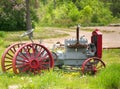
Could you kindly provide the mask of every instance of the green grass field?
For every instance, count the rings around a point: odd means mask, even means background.
[[[120,49],[112,49],[110,50],[103,50],[103,56],[102,58],[106,65],[106,68],[101,71],[94,76],[90,76],[88,75],[84,76],[79,72],[66,72],[62,70],[55,71],[51,70],[50,72],[46,72],[40,75],[34,75],[22,74],[16,75],[11,72],[12,73],[3,73],[0,67],[0,89],[120,89]],[[20,34],[25,33],[22,31],[18,32],[0,32],[0,56],[1,58],[2,54],[8,45],[19,40],[18,38]],[[45,32],[43,32],[45,30],[35,30],[35,33],[37,37],[34,39],[46,38],[44,34],[38,34],[36,33],[42,31],[40,32],[44,33],[48,34],[48,36],[47,38],[53,37],[65,36],[69,34],[60,34],[55,31],[50,32],[52,33],[47,32],[50,30],[46,28]],[[53,36],[52,32],[55,32],[56,34],[54,35]],[[26,37],[25,39],[27,40],[28,38]],[[60,35],[55,35],[58,34]]]

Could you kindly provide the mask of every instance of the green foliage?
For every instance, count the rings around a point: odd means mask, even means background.
[[[105,5],[109,5],[109,7],[111,11],[113,16],[119,18],[120,18],[120,7],[119,9],[120,5],[119,2],[120,4],[120,0],[102,0],[100,1],[104,2]]]
[[[0,6],[2,7],[0,7],[2,11],[1,10],[0,19],[0,26],[1,24],[0,29],[3,30],[10,30],[14,29],[14,30],[19,28],[20,29],[24,29],[25,27],[25,23],[24,18],[25,10],[23,4],[24,3],[18,0],[16,1],[18,2],[7,0],[3,0],[0,2]]]
[[[96,25],[105,25],[109,24],[112,20],[113,16],[112,18],[112,13],[111,13],[108,5],[105,6],[104,3],[98,0],[91,0],[93,1],[87,0],[74,0],[76,1],[68,0],[70,1],[66,0],[62,1],[63,0],[57,0],[56,3],[56,7],[55,9],[52,1],[47,1],[50,3],[46,3],[48,4],[42,6],[41,4],[41,7],[38,12],[40,12],[39,15],[40,21],[40,25],[51,26],[72,26],[79,23],[83,25],[83,26]]]
[[[61,2],[54,10],[53,3],[51,2],[49,3],[45,6],[42,8],[38,10],[42,11],[44,12],[39,13],[40,22],[41,24],[54,25],[58,25],[56,26],[61,25],[63,25],[66,26],[64,25],[68,26],[69,24],[73,24],[74,23],[75,24],[79,19],[79,12],[77,7],[71,2],[65,3],[67,2],[65,2],[61,4]],[[43,18],[40,17],[43,15]]]
[[[109,24],[112,20],[112,14],[109,9],[108,6],[104,6],[104,3],[99,1],[100,0],[91,0],[93,1],[87,0],[82,0],[80,3],[81,8],[81,12],[80,10],[81,14],[82,24],[85,25],[105,25]]]
[[[114,17],[115,17],[118,19],[120,16],[119,0],[113,1],[109,0],[105,1],[107,0],[30,0],[31,15],[32,23],[33,27],[37,26],[35,25],[42,26],[64,26],[62,27],[69,26],[73,26],[77,24],[81,24],[82,26],[99,25],[107,25],[111,23]],[[22,29],[26,29],[26,23],[25,19],[26,14],[25,7],[25,2],[22,0],[3,0],[1,1],[0,2],[0,29],[3,30],[13,30]]]
[[[0,7],[1,5],[0,10],[0,29],[5,31],[6,30],[12,31],[16,30],[20,29],[18,30],[22,30],[26,29],[26,17],[25,19],[26,15],[25,2],[22,0],[11,0],[13,1],[9,0],[4,0],[0,1]],[[33,25],[38,21],[35,10],[32,8],[33,6],[32,4],[31,7],[31,18],[33,22]]]
[[[91,22],[92,10],[93,9],[89,6],[85,6],[83,9],[83,10],[80,11],[81,22],[82,24],[86,24],[87,25],[88,23],[88,26]]]
[[[78,21],[80,16],[80,14],[77,7],[72,3],[68,4],[68,15],[70,19],[74,22]]]
[[[96,84],[95,87],[98,86],[100,87],[97,89],[119,89],[120,87],[120,76],[119,78],[120,72],[120,64],[119,63],[115,63],[113,64],[112,64],[106,67],[106,69],[102,70],[103,71],[99,74],[98,74],[93,83]]]

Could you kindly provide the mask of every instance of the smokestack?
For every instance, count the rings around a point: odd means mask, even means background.
[[[80,25],[77,25],[76,34],[77,44],[79,44],[79,33]]]

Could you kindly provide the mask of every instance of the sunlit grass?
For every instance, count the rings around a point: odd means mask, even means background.
[[[40,75],[34,75],[22,74],[16,75],[12,73],[2,73],[1,69],[0,71],[0,89],[9,89],[7,88],[17,86],[18,88],[19,89],[97,89],[119,89],[120,87],[120,76],[119,78],[120,72],[120,59],[119,61],[120,55],[120,50],[118,49],[114,49],[116,50],[103,50],[103,60],[106,64],[106,68],[104,69],[94,76],[84,76],[79,72],[66,72],[63,70],[54,71],[46,72]]]
[[[39,39],[43,39],[54,38],[68,36],[68,34],[63,32],[64,33],[58,32],[61,30],[59,29],[50,28],[46,28],[40,27],[42,28],[35,28],[35,29],[33,33],[33,38],[34,40]],[[14,42],[17,41],[21,41],[19,40],[25,41],[29,41],[29,40],[28,36],[24,37],[21,37],[22,34],[26,32],[24,31],[17,31],[19,32],[14,31],[10,31],[5,33],[8,35],[5,36],[5,40],[14,41]]]
[[[99,87],[97,89],[120,89],[120,76],[119,78],[120,72],[120,64],[118,63],[114,63],[112,64],[107,66],[106,69],[105,69],[100,73],[96,76],[96,77],[91,83],[91,85],[95,84],[93,88],[96,89],[96,87]]]

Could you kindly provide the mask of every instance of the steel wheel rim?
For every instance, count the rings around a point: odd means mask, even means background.
[[[13,69],[14,73],[18,74],[19,73],[24,73],[28,72],[36,74],[40,73],[38,74],[42,73],[41,72],[50,68],[53,68],[54,64],[54,61],[51,53],[45,46],[35,43],[30,43],[26,44],[20,47],[15,54],[12,63],[13,61]]]
[[[17,43],[13,44],[6,49],[2,56],[1,63],[3,73],[4,72],[8,71],[12,69],[12,60],[15,53],[20,46],[24,44],[25,43]]]
[[[105,68],[105,64],[100,58],[96,57],[91,57],[93,58],[89,58],[83,62],[82,66],[82,70],[83,74],[87,74],[94,75],[95,74],[102,69]]]

